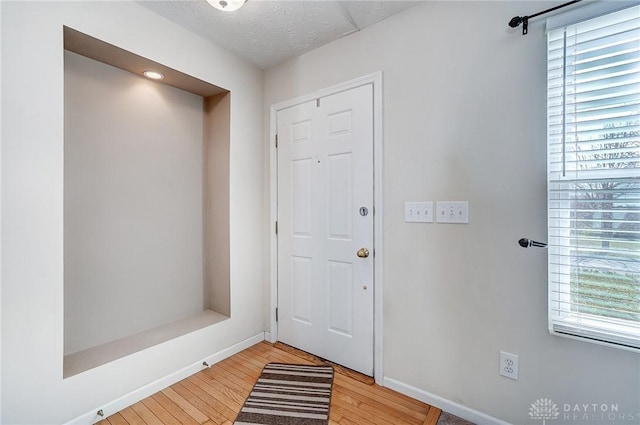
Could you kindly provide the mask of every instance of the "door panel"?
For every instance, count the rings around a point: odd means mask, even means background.
[[[328,192],[329,238],[352,240],[352,220],[351,213],[353,209],[352,202],[352,166],[351,153],[329,156],[328,161]]]
[[[293,218],[293,235],[300,237],[310,237],[311,235],[311,160],[308,158],[295,160],[291,162],[292,170],[291,174],[292,180],[291,203]]]
[[[312,263],[310,258],[292,256],[291,260],[292,304],[293,311],[291,316],[296,320],[302,322],[307,325],[311,325],[311,296],[312,274],[311,265]]]
[[[329,330],[340,334],[344,336],[351,337],[353,333],[353,302],[352,295],[353,277],[352,264],[332,261],[329,261],[328,282],[329,299],[327,316],[329,317]]]
[[[279,312],[278,340],[371,376],[373,372],[373,104],[372,84],[360,87],[286,109],[278,112],[278,303]],[[361,247],[372,252],[367,258],[360,258],[356,254]],[[366,207],[368,214],[360,214],[361,207]]]

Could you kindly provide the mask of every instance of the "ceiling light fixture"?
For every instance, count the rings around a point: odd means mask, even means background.
[[[164,78],[164,75],[158,72],[149,70],[147,70],[143,72],[143,75],[147,78],[155,80],[160,80]]]
[[[220,10],[229,12],[237,10],[245,4],[247,0],[206,0],[210,5]]]

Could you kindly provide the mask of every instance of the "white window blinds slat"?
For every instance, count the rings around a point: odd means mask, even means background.
[[[640,350],[640,6],[636,6],[552,30],[548,34],[548,153],[549,323],[551,331]]]

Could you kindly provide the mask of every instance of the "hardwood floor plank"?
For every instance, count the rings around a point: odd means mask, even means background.
[[[388,422],[397,425],[412,425],[417,422],[408,422],[403,420],[374,404],[370,404],[359,401],[339,391],[334,391],[332,400],[336,399],[336,403],[341,403],[347,410],[356,412],[352,409],[356,408],[358,413],[367,412],[366,418],[374,423],[378,423],[377,419],[384,423]]]
[[[203,424],[209,420],[208,416],[199,410],[189,402],[177,393],[170,387],[163,390],[162,389],[162,393],[182,409],[190,416],[200,424]]]
[[[259,343],[245,351],[245,355],[250,355],[253,357],[259,358],[266,364],[272,362],[283,362],[283,359],[290,359],[286,361],[293,363],[312,365],[321,363],[311,361],[305,358],[295,356],[290,353],[274,348],[264,343]]]
[[[241,405],[243,404],[252,387],[252,385],[237,376],[227,372],[223,369],[211,370],[204,371],[204,375],[209,379],[214,381],[225,387],[228,392],[227,396],[233,399]]]
[[[244,372],[246,376],[252,379],[256,376],[256,371],[260,371],[264,366],[268,362],[258,356],[252,355],[251,353],[239,352],[234,358],[230,359],[230,364],[235,368]]]
[[[246,367],[252,367],[261,370],[269,361],[258,356],[253,356],[249,353],[241,352],[237,354],[238,360],[242,359],[246,363]]]
[[[214,422],[219,425],[228,420],[213,407],[202,399],[206,398],[206,393],[199,394],[195,394],[187,389],[185,385],[188,385],[185,380],[175,384],[170,387],[172,389],[200,411],[201,412]]]
[[[131,406],[131,407],[138,415],[144,422],[145,424],[150,425],[163,425],[162,421],[147,408],[142,402],[138,402]]]
[[[374,406],[378,409],[387,413],[391,416],[407,423],[418,425],[422,425],[427,415],[417,412],[387,400],[385,398],[377,396],[371,392],[366,395],[361,393],[349,390],[348,388],[337,383],[334,383],[334,391],[339,394],[343,394],[355,403]]]
[[[127,407],[120,412],[122,415],[130,425],[146,425],[142,418],[140,418],[137,414],[132,408],[133,407]]]
[[[217,391],[207,384],[197,378],[191,377],[182,381],[182,385],[203,401],[214,409],[221,417],[220,423],[223,423],[227,420],[234,420],[242,405],[237,405],[237,409],[231,408],[235,406],[235,401],[232,405],[227,404],[228,400],[223,394]]]
[[[336,382],[347,387],[350,391],[354,391],[366,395],[368,395],[372,393],[379,397],[383,398],[390,402],[396,403],[410,409],[420,412],[425,415],[428,411],[430,406],[418,400],[413,399],[407,396],[377,385],[373,386],[373,390],[368,386],[366,386],[359,382],[347,378],[340,375],[336,375]]]
[[[347,418],[342,418],[339,422],[340,425],[361,425]]]
[[[441,410],[435,407],[430,407],[429,411],[423,425],[437,425],[437,423],[441,413]]]
[[[272,362],[291,363],[302,364],[306,364],[311,365],[315,363],[306,359],[295,356],[290,353],[270,347],[270,348],[262,344],[256,344],[258,345],[250,348],[245,355],[251,353],[264,359],[265,363]]]
[[[199,425],[199,422],[191,416],[181,407],[170,399],[163,393],[159,392],[150,397],[166,410],[174,417],[179,420],[182,425]]]
[[[371,409],[363,409],[355,407],[343,402],[338,398],[332,400],[331,410],[336,409],[338,413],[342,414],[342,416],[351,418],[356,422],[362,424],[389,425],[398,425],[400,424],[377,417]]]
[[[104,425],[231,425],[266,364],[271,362],[312,365],[326,362],[295,350],[282,350],[266,342],[261,342],[181,381],[104,420]],[[357,379],[334,366],[335,374],[329,421],[329,425],[436,425],[440,410],[386,388]]]
[[[236,414],[240,409],[246,397],[240,395],[228,386],[220,382],[206,374],[202,373],[203,374],[198,374],[188,378],[186,378],[197,386],[217,399],[222,403],[230,408]]]
[[[370,398],[379,403],[382,403],[388,406],[406,413],[413,412],[412,415],[418,415],[415,417],[424,419],[429,409],[428,405],[416,400],[407,401],[402,395],[395,393],[386,394],[383,387],[376,385],[372,388],[355,381],[336,375],[335,381],[335,385],[343,387],[346,391],[350,391]]]
[[[216,379],[220,378],[235,383],[236,387],[241,387],[248,392],[251,388],[255,379],[247,373],[244,369],[242,370],[238,369],[234,359],[231,361],[217,365],[219,369],[212,368],[204,371],[207,374]]]
[[[167,425],[182,425],[181,421],[175,417],[151,396],[141,401],[159,420],[162,424]]]
[[[109,424],[114,425],[129,425],[129,424],[126,420],[121,414],[120,412],[119,412],[112,415],[107,418]]]

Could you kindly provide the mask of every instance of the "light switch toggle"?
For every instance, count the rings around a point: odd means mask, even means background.
[[[433,223],[433,202],[405,202],[405,222],[422,223]]]
[[[436,203],[436,212],[437,216],[436,219],[438,223],[468,224],[469,220],[469,210],[468,201],[440,201]]]

